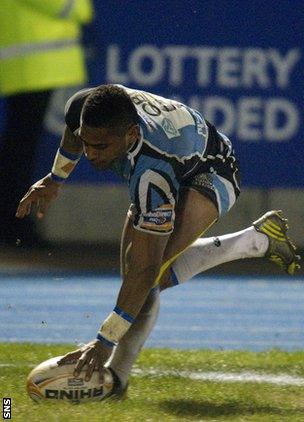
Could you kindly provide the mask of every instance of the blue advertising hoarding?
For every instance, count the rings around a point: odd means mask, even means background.
[[[84,39],[88,54],[88,66],[91,86],[103,83],[118,83],[178,99],[197,109],[221,131],[231,138],[241,163],[243,185],[254,187],[304,187],[303,99],[304,95],[303,80],[303,48],[304,8],[302,1],[294,0],[279,0],[273,3],[257,0],[225,0],[189,1],[175,0],[159,1],[104,0],[95,2],[95,19],[93,24],[85,30]],[[83,161],[72,177],[73,181],[119,181],[111,175],[98,175]],[[56,145],[50,134],[42,140],[38,172],[40,176],[45,172],[43,167],[49,168]]]

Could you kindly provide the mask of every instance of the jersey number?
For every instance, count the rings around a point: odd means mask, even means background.
[[[137,105],[141,105],[143,111],[152,116],[160,116],[162,112],[163,111],[168,112],[176,110],[177,108],[175,105],[171,104],[167,104],[156,98],[151,96],[151,100],[150,100],[148,95],[145,95],[141,93],[138,93],[131,96],[133,102]]]

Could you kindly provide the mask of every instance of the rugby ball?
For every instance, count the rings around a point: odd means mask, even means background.
[[[72,375],[75,367],[75,362],[62,365],[59,366],[57,363],[63,356],[57,356],[45,361],[40,364],[31,371],[27,379],[27,391],[30,397],[36,401],[45,400],[64,400],[78,403],[88,401],[99,401],[110,395],[113,387],[113,378],[109,369],[104,368],[104,382],[101,384],[99,380],[99,375],[98,371],[94,371],[90,381],[85,381],[86,366],[81,372],[77,378]]]

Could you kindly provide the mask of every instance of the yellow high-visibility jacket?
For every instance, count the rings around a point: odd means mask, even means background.
[[[92,9],[91,0],[1,0],[0,15],[0,95],[8,95],[25,92],[43,90],[79,84],[85,82],[86,76],[84,57],[80,41],[81,25],[89,22],[92,18]]]

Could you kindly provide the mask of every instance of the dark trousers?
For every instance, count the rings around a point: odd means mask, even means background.
[[[51,96],[52,90],[47,91],[26,93],[7,97],[7,108],[5,129],[0,141],[0,244],[13,244],[19,239],[25,245],[30,245],[35,242],[35,232],[33,222],[27,218],[24,220],[19,220],[15,218],[15,214],[19,201],[26,192],[32,183],[32,178],[35,161],[35,157],[39,140],[43,126],[44,118]]]

